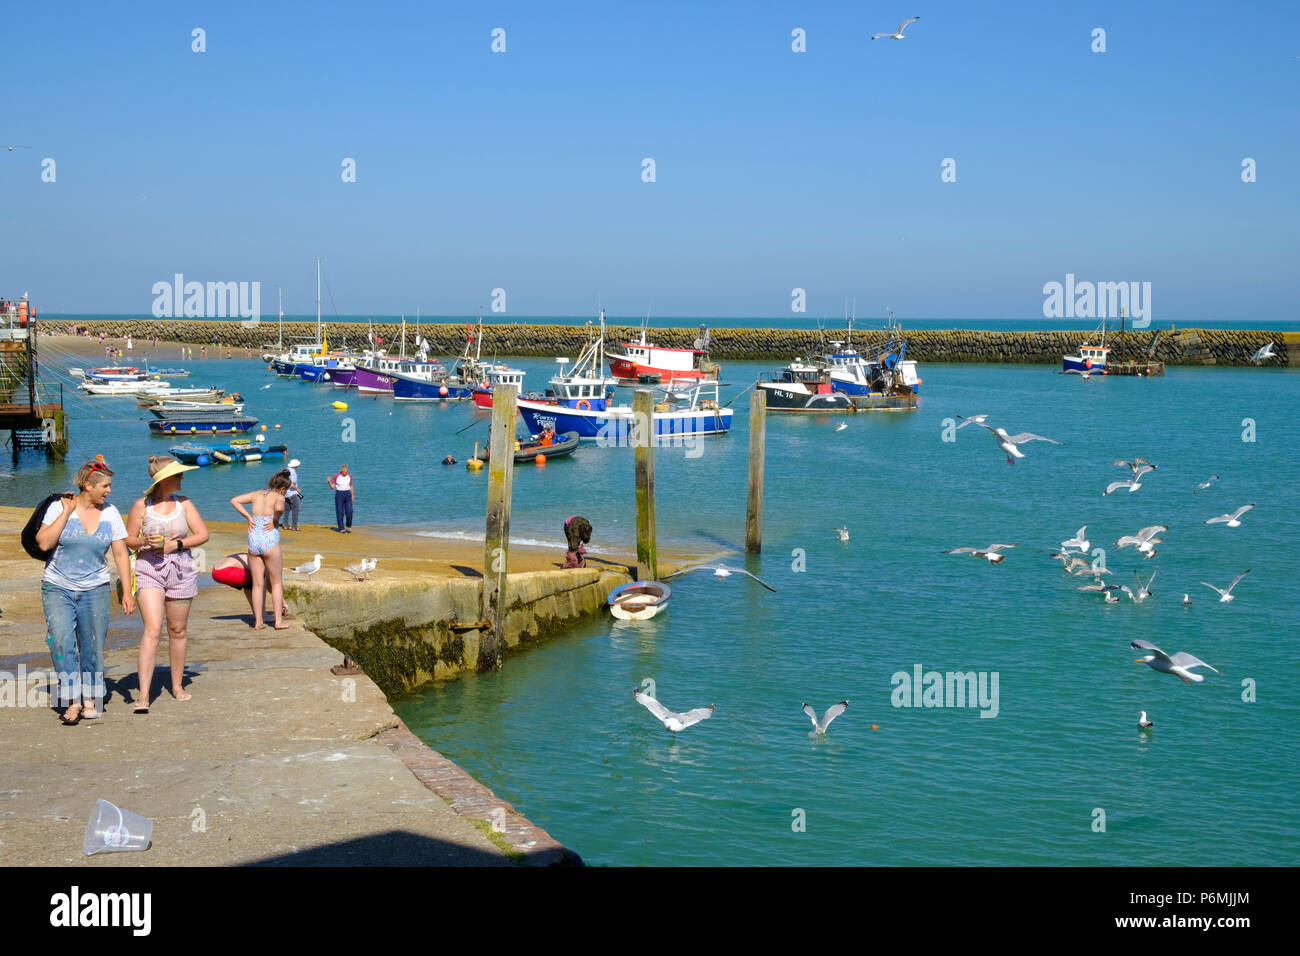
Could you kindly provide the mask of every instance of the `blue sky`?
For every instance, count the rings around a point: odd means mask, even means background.
[[[294,4],[9,5],[5,33],[13,63],[0,98],[0,142],[34,146],[0,155],[0,296],[29,291],[43,312],[148,314],[157,280],[261,281],[263,312],[273,312],[277,285],[291,314],[314,310],[314,258],[319,255],[339,314],[471,314],[504,287],[509,315],[584,315],[603,303],[613,315],[790,316],[791,289],[806,288],[808,315],[839,316],[844,297],[856,297],[858,314],[964,318],[1042,316],[1043,283],[1065,278],[1151,281],[1155,320],[1295,318],[1300,297],[1300,5],[1292,3],[891,3],[395,4],[321,2]],[[917,14],[903,41],[867,39]],[[490,52],[492,28],[506,29],[506,53]],[[1257,160],[1257,182],[1241,182],[1242,158]],[[357,183],[340,181],[343,158],[356,159]],[[941,161],[955,158],[957,182],[941,183]],[[206,30],[206,53],[191,52],[192,28]],[[806,30],[807,53],[791,52],[793,28]],[[656,182],[641,182],[642,158],[656,160]],[[1095,27],[1106,29],[1106,53],[1090,51]],[[55,159],[56,182],[40,181],[45,156]]]

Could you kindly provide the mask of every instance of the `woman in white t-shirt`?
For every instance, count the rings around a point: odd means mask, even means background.
[[[353,506],[355,494],[354,483],[347,464],[341,464],[339,473],[327,479],[328,484],[335,493],[336,516],[337,526],[336,531],[342,533],[350,533],[353,519]]]
[[[54,551],[46,566],[42,582],[42,599],[54,672],[58,675],[60,703],[68,706],[61,719],[67,725],[99,717],[104,695],[103,648],[109,620],[110,578],[106,555],[110,548],[123,589],[122,608],[126,616],[134,611],[126,544],[127,533],[120,512],[107,502],[113,473],[100,458],[81,467],[74,478],[79,493],[51,503],[35,539],[41,549]]]

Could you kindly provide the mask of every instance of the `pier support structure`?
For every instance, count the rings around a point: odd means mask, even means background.
[[[500,669],[503,658],[507,604],[507,577],[511,496],[514,466],[515,420],[517,405],[517,386],[496,385],[492,392],[493,403],[489,442],[488,487],[481,617],[489,626],[480,643],[478,670],[483,671]]]
[[[766,403],[766,391],[759,388],[751,392],[750,401],[748,477],[748,489],[746,519],[746,553],[757,554],[761,552],[762,506],[763,494],[765,445]]]
[[[655,522],[655,509],[653,392],[648,389],[638,389],[634,392],[632,432],[630,438],[634,448],[637,552],[637,580],[642,581],[656,581],[658,573]]]

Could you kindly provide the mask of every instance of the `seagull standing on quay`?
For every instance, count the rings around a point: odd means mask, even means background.
[[[1186,683],[1201,682],[1205,679],[1201,674],[1191,673],[1191,668],[1204,666],[1217,673],[1217,669],[1186,652],[1178,652],[1172,655],[1167,654],[1150,642],[1136,638],[1129,646],[1134,649],[1148,650],[1154,652],[1134,661],[1138,663],[1145,663],[1153,669],[1165,673],[1175,674]]]
[[[1247,569],[1248,570],[1239,575],[1228,585],[1226,589],[1221,589],[1204,581],[1200,582],[1204,585],[1218,592],[1220,596],[1219,603],[1227,603],[1233,601],[1234,597],[1231,592],[1235,586],[1251,571]]]
[[[805,701],[801,706],[802,710],[809,718],[814,728],[813,735],[824,735],[832,721],[842,714],[848,707],[849,701],[847,699],[829,707],[823,716],[819,719],[814,709]]]
[[[310,577],[321,569],[322,555],[316,554],[313,561],[301,565],[293,569],[293,573],[304,574]]]
[[[1032,433],[1021,433],[1010,436],[1004,428],[988,426],[983,420],[988,415],[982,415],[963,420],[962,425],[957,425],[958,429],[967,423],[974,423],[987,430],[992,434],[998,446],[1007,457],[1007,462],[1010,466],[1015,464],[1014,458],[1025,458],[1024,453],[1016,446],[1039,439],[1059,446],[1061,442]]]
[[[1207,525],[1219,523],[1224,523],[1227,527],[1232,528],[1241,527],[1240,517],[1246,512],[1254,508],[1255,504],[1252,503],[1241,507],[1231,514],[1226,514],[1208,519],[1203,523]]]
[[[363,558],[359,564],[350,565],[345,567],[344,570],[350,573],[358,580],[368,577],[369,573],[374,570],[377,563],[376,559],[369,559]]]
[[[921,17],[911,17],[901,22],[896,32],[891,34],[889,33],[881,33],[874,35],[871,39],[889,38],[897,40],[905,39],[903,32],[906,26],[914,22],[918,21]]]
[[[672,712],[653,697],[637,689],[634,693],[634,699],[659,719],[666,729],[675,733],[711,717],[715,710],[715,705],[697,708],[681,713]]]

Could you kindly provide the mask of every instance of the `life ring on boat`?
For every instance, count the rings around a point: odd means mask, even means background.
[[[576,404],[576,408],[579,410],[590,410],[591,406],[589,401],[586,399],[580,399]]]
[[[1085,359],[1084,363],[1084,368],[1087,370],[1091,370],[1093,364],[1091,359]]]

